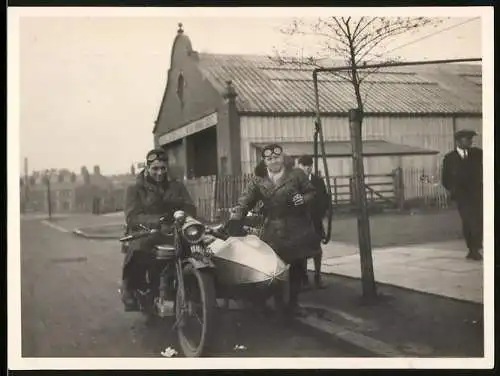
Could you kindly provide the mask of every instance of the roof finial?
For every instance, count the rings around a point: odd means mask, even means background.
[[[180,21],[178,24],[178,32],[179,34],[183,33],[183,25]]]

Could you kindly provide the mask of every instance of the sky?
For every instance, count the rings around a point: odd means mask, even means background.
[[[201,52],[272,55],[275,47],[282,49],[289,45],[289,39],[279,32],[279,28],[289,23],[291,18],[255,17],[159,17],[20,17],[19,24],[19,106],[20,167],[27,157],[29,171],[51,168],[66,168],[79,173],[81,167],[99,165],[103,174],[126,173],[132,163],[141,162],[147,150],[153,147],[152,130],[165,87],[170,61],[171,47],[180,21],[184,24],[185,33],[190,37],[194,49]],[[419,32],[399,37],[386,47],[405,60],[444,59],[466,57],[481,57],[481,19],[455,18],[446,20],[436,28],[424,28]],[[296,39],[294,44],[310,46],[308,42]],[[396,48],[405,44],[409,46]]]

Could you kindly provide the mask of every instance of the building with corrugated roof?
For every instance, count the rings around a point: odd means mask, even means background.
[[[294,62],[284,62],[269,56],[208,54],[195,52],[189,38],[180,27],[175,38],[171,53],[171,62],[165,91],[153,130],[155,145],[166,148],[174,165],[181,166],[188,178],[218,174],[235,174],[251,172],[259,159],[259,149],[263,144],[276,141],[284,144],[286,152],[291,155],[312,154],[315,105],[311,66]],[[461,129],[473,129],[482,135],[482,110],[481,65],[449,65],[387,68],[370,75],[362,85],[365,113],[362,131],[365,155],[365,170],[367,174],[386,173],[397,167],[436,170],[443,154],[454,147],[454,131]],[[350,136],[347,112],[356,105],[352,84],[331,74],[320,74],[319,79],[320,108],[327,152],[330,175],[350,175],[352,170],[349,141]]]

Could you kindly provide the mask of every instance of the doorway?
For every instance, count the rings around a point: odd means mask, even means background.
[[[216,175],[218,171],[217,160],[217,136],[216,125],[188,137],[187,138],[187,156],[188,162],[187,164],[190,177],[195,178],[205,176]]]

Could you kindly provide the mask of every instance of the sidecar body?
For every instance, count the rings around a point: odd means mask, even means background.
[[[215,265],[217,286],[218,290],[234,294],[249,292],[253,292],[257,289],[270,289],[274,286],[287,281],[288,273],[288,267],[267,244],[254,235],[248,235],[243,237],[231,237],[225,241],[217,239],[210,245],[213,255],[212,259]]]

